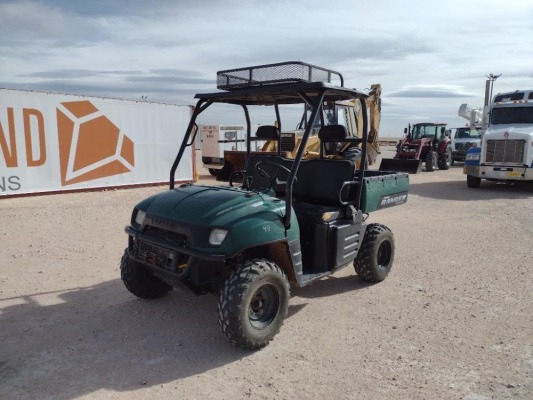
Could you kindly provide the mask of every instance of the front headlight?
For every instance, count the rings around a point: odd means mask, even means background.
[[[479,161],[480,159],[480,153],[470,153],[472,154],[467,154],[465,158],[466,161]]]
[[[211,230],[209,237],[209,244],[217,246],[221,244],[225,238],[228,232],[228,231],[223,229],[217,228],[215,228]]]
[[[140,226],[142,226],[144,222],[146,216],[146,212],[143,211],[138,209],[135,218],[135,223],[139,225]]]

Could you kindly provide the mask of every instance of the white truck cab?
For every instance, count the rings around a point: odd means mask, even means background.
[[[458,161],[464,161],[466,156],[467,151],[472,147],[479,147],[481,144],[481,128],[460,127],[452,129],[451,136],[452,140],[453,162]]]
[[[504,181],[533,181],[533,89],[496,94],[490,108],[490,124],[482,139],[481,149],[470,149],[467,154],[463,171],[467,176],[467,186],[472,187],[479,187],[481,179]]]

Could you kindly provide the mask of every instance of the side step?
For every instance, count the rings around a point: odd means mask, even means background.
[[[299,286],[302,287],[307,285],[321,278],[332,274],[335,271],[325,271],[327,272],[313,273],[309,273],[303,274],[300,283],[299,281]]]

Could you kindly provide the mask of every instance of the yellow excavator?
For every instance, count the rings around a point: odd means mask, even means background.
[[[379,144],[379,129],[381,113],[381,84],[372,84],[364,108],[358,99],[323,104],[322,115],[317,120],[311,135],[308,140],[303,158],[318,158],[320,154],[320,141],[318,137],[318,131],[322,125],[341,124],[346,126],[350,142],[329,143],[325,145],[326,157],[335,158],[350,158],[356,161],[358,168],[360,163],[361,143],[353,140],[363,138],[363,120],[365,110],[369,121],[369,129],[368,140],[366,144],[367,156],[366,162],[368,166],[375,164],[378,156],[381,152]],[[300,123],[294,131],[281,132],[279,140],[267,140],[260,151],[278,155],[278,145],[281,149],[281,155],[287,158],[294,158],[299,148],[308,118],[308,110],[305,110]],[[246,159],[246,151],[224,151],[224,165],[217,175],[217,181],[227,181],[232,173],[236,171],[244,170]]]

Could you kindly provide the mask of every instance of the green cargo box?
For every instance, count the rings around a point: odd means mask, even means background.
[[[364,174],[361,198],[361,208],[363,212],[369,212],[385,208],[402,204],[407,202],[409,182],[409,174],[400,172],[396,173],[381,171],[367,170]]]

